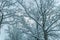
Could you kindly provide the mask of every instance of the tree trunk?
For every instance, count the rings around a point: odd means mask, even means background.
[[[48,38],[47,31],[44,31],[44,39],[47,40],[48,40]]]
[[[39,40],[38,37],[39,39],[39,34],[38,30],[39,32],[38,27],[38,23],[36,27],[37,27],[37,38],[38,36],[37,40]]]
[[[47,33],[46,29],[45,31],[45,26],[46,18],[46,14],[42,14],[43,16],[43,28],[44,36],[44,40],[48,40]]]
[[[39,26],[37,22],[36,25],[36,30],[38,31],[36,31],[38,39],[37,37],[36,40],[39,40],[39,31],[38,27],[39,29],[38,25]],[[39,21],[39,17],[37,17],[37,21]]]
[[[37,40],[39,40],[38,37]]]

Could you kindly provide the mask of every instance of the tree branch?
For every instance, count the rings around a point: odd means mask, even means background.
[[[46,9],[45,12],[47,15],[52,9],[53,11],[54,6],[53,2],[54,4],[54,0],[51,0],[50,3],[47,1],[46,4],[47,2],[46,8],[48,6],[50,7]],[[47,4],[49,3],[50,5]]]
[[[41,28],[43,26],[36,21],[38,20],[36,20],[32,17],[31,17],[24,6],[18,1],[17,1],[24,9],[27,15],[31,18],[37,23],[38,23],[39,26],[40,24]]]
[[[38,4],[36,0],[34,0],[36,4],[38,9],[38,13],[40,14],[40,9]],[[41,13],[41,15],[42,15],[42,14]]]
[[[56,20],[50,25],[48,27],[46,30],[48,31],[50,27],[51,29],[52,25],[58,21],[58,19]]]
[[[51,33],[47,35],[55,37],[60,38],[59,33],[58,35],[56,34]]]
[[[48,33],[54,31],[60,31],[60,30],[52,30],[48,31]]]
[[[35,38],[41,39],[39,38],[33,34],[27,33],[28,32],[24,30],[21,32],[29,35]],[[21,29],[20,28],[20,30],[21,30]],[[25,31],[25,32],[24,33],[24,31]]]
[[[55,26],[50,28],[48,31],[49,32],[53,29],[59,25],[57,25]]]
[[[1,12],[2,13],[2,17],[0,23],[0,27],[1,29],[1,25],[3,20],[3,13]]]

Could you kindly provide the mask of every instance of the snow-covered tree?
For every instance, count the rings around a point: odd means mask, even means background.
[[[16,3],[11,1],[13,0],[0,0],[0,27],[1,29],[1,24],[5,24],[2,22],[6,20],[3,20],[7,18],[4,18],[8,15],[5,15],[9,13],[8,12],[12,9],[9,9],[10,6],[15,4]]]
[[[10,40],[55,40],[55,39],[59,39],[60,38],[60,33],[59,32],[60,32],[60,25],[59,24],[60,24],[60,8],[54,4],[56,3],[55,0],[16,0],[16,2],[14,2],[14,4],[12,3],[13,5],[12,5],[12,9],[11,6],[9,6],[10,10],[7,10],[8,11],[8,14],[7,14],[8,16],[4,18],[9,18],[10,20],[7,19],[7,21],[4,21],[3,23],[10,24],[10,25],[15,25],[15,26],[12,26],[12,30],[11,29],[7,30],[9,34],[10,35],[9,38]],[[13,18],[13,20],[10,19],[9,17]],[[12,37],[10,33],[12,33]],[[19,30],[17,29],[18,26]],[[15,24],[17,24],[17,26]],[[9,30],[11,30],[11,32]],[[21,35],[20,33],[22,33]],[[14,7],[16,7],[14,8]],[[18,33],[18,32],[20,32]],[[9,1],[10,2],[10,1]],[[6,16],[6,15],[5,15]],[[11,37],[10,36],[11,36]],[[19,37],[18,37],[19,36]]]
[[[17,0],[18,3],[22,6],[24,10],[26,15],[24,15],[35,21],[36,25],[35,23],[36,26],[35,27],[34,25],[35,29],[36,30],[32,29],[33,28],[32,26],[31,30],[28,31],[30,31],[33,30],[37,32],[33,34],[33,32],[31,32],[34,38],[35,36],[36,40],[40,40],[41,39],[41,40],[44,39],[45,40],[51,40],[55,38],[55,37],[59,38],[60,36],[58,31],[59,31],[60,31],[59,28],[60,30],[60,26],[59,23],[60,25],[59,19],[60,21],[60,12],[58,11],[60,11],[56,5],[55,4],[55,0]],[[40,37],[42,34],[42,39]],[[58,30],[56,29],[58,28]],[[27,24],[28,24],[28,23],[27,22]],[[25,27],[26,27],[26,26],[25,25]],[[26,33],[26,32],[25,31],[25,33]],[[28,32],[28,34],[29,34],[29,33]],[[51,38],[52,37],[54,38]]]

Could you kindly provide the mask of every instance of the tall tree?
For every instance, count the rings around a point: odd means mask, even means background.
[[[60,31],[60,25],[59,24],[60,24],[59,20],[60,21],[60,12],[59,11],[60,11],[60,9],[57,6],[55,6],[55,0],[16,0],[16,2],[12,3],[13,5],[12,6],[15,7],[15,8],[12,9],[12,8],[10,8],[11,10],[8,10],[8,14],[7,15],[5,15],[5,18],[9,18],[9,17],[12,17],[14,19],[11,21],[11,20],[4,21],[3,23],[5,23],[5,24],[10,24],[11,25],[17,24],[18,26],[15,25],[14,27],[12,26],[13,30],[12,30],[13,32],[11,32],[8,30],[9,31],[8,33],[9,33],[10,36],[12,37],[10,37],[11,40],[20,40],[19,38],[21,38],[21,36],[19,37],[17,36],[17,32],[20,32],[18,33],[20,35],[19,33],[21,33],[25,35],[23,35],[21,40],[24,40],[25,39],[25,40],[55,40],[56,37],[57,39],[60,38],[60,35],[59,34],[60,34],[59,31]],[[10,33],[13,33],[12,36],[11,35]],[[11,7],[9,6],[10,3],[7,6]],[[19,28],[19,30],[17,29],[17,27]],[[15,32],[16,34],[14,34]],[[31,23],[31,22],[33,22]],[[9,1],[10,2],[10,1]],[[15,6],[16,6],[16,7]],[[8,16],[7,16],[8,15]],[[7,16],[7,17],[6,16]],[[10,29],[11,30],[11,29]],[[18,31],[17,30],[18,30]]]
[[[25,12],[28,16],[29,17],[36,22],[36,28],[37,32],[36,30],[37,38],[35,39],[40,40],[39,37],[40,39],[39,34],[40,36],[39,30],[43,30],[42,31],[42,33],[44,37],[42,38],[45,40],[49,40],[50,36],[57,37],[58,36],[59,38],[59,35],[55,33],[57,31],[58,33],[59,29],[58,30],[53,28],[56,28],[54,27],[59,28],[59,25],[60,23],[56,23],[60,20],[59,18],[60,18],[59,14],[60,12],[59,13],[60,10],[56,8],[58,7],[55,6],[55,0],[30,0],[32,1],[25,0],[27,1],[21,0],[17,0],[18,3],[24,8]],[[57,24],[58,27],[56,27]],[[27,3],[28,3],[28,4],[27,5]],[[39,29],[39,28],[40,28],[41,29]],[[51,34],[51,32],[52,32],[52,33]],[[48,39],[48,37],[49,37],[49,38]]]

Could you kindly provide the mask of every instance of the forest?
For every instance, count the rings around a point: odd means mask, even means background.
[[[60,4],[58,2],[60,1],[56,0],[0,0],[0,40],[60,40]],[[2,33],[3,32],[5,33]]]

